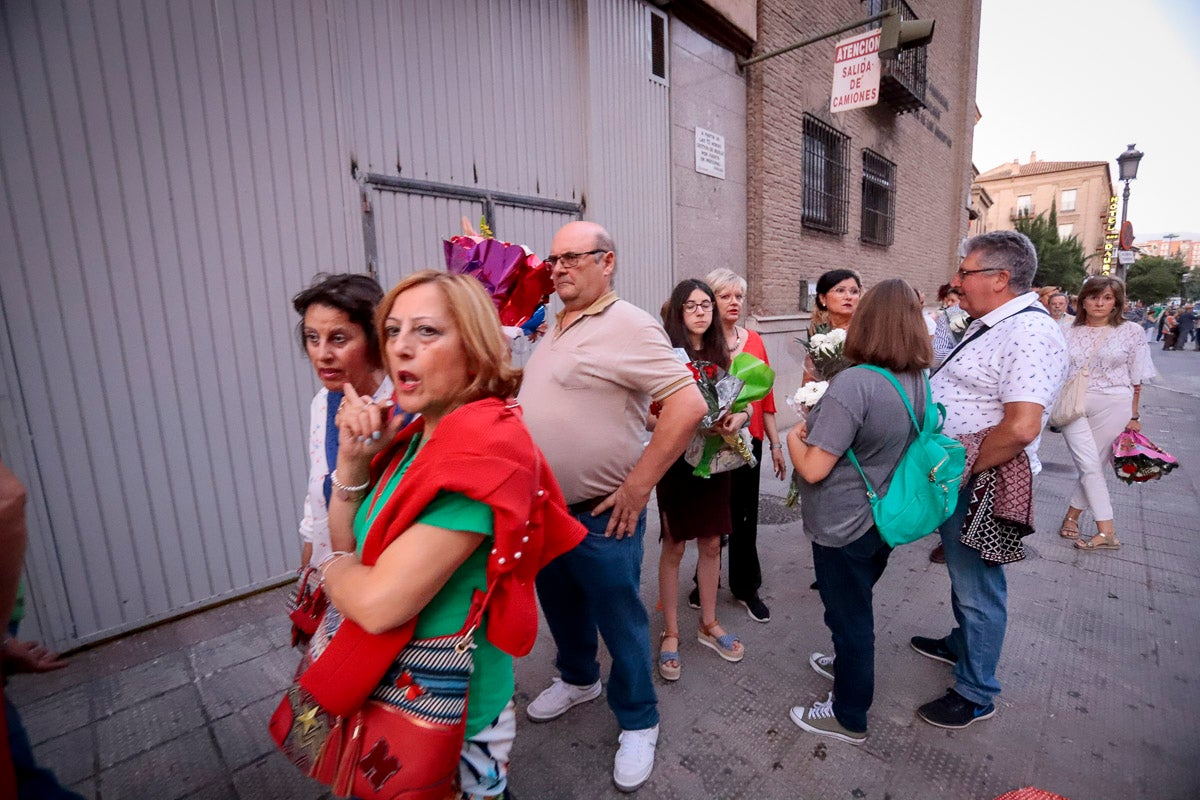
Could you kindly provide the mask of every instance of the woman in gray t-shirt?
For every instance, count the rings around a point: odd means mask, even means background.
[[[902,398],[884,376],[870,370],[846,369],[838,374],[806,420],[793,428],[787,438],[789,453],[800,480],[804,529],[812,541],[815,572],[837,658],[815,653],[809,658],[814,670],[835,682],[829,699],[791,709],[791,719],[803,729],[859,745],[867,737],[867,711],[872,703],[874,683],[874,643],[872,589],[884,570],[891,551],[875,527],[863,480],[844,454],[852,446],[864,472],[881,493],[886,493],[894,470],[915,434]],[[844,353],[850,364],[868,364],[890,370],[904,388],[920,422],[923,418],[927,384],[924,372],[932,362],[931,346],[915,289],[901,279],[888,279],[869,290],[862,298],[848,330]]]

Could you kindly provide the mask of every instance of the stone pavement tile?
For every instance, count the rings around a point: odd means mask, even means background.
[[[33,674],[22,674],[11,676],[5,692],[18,708],[22,708],[93,680],[98,676],[99,658],[84,659],[82,653],[65,657],[70,666],[49,673]]]
[[[33,703],[21,706],[19,711],[31,743],[35,746],[42,742],[89,724],[93,719],[92,700],[97,691],[95,683],[71,688]]]
[[[156,800],[177,800],[212,783],[224,781],[227,771],[218,754],[207,728],[180,737],[105,770],[100,773],[99,790],[104,800],[145,800],[152,797]],[[262,797],[285,797],[281,794]]]
[[[272,755],[234,772],[232,778],[239,800],[265,800],[269,798],[287,798],[287,800],[317,800],[328,796],[325,787],[306,777],[281,755]]]
[[[237,791],[233,784],[231,775],[227,775],[221,780],[215,781],[182,798],[182,800],[237,800],[238,796]],[[267,800],[267,795],[262,795],[263,800]]]
[[[279,696],[271,695],[239,711],[216,720],[212,725],[213,734],[226,762],[231,769],[238,769],[267,754],[276,752],[276,747],[267,730],[268,723],[279,702]]]
[[[195,686],[189,683],[150,699],[142,701],[98,721],[95,726],[98,743],[101,770],[129,758],[206,724],[206,720],[201,709],[199,693]]]
[[[189,682],[190,675],[186,659],[180,652],[166,654],[100,679],[96,699],[96,717],[103,717],[147,699],[158,695]]]
[[[95,777],[91,777],[73,785],[66,787],[71,791],[76,793],[87,800],[98,800],[96,781]]]
[[[62,785],[68,785],[82,781],[94,775],[96,771],[95,742],[93,729],[85,726],[45,742],[37,747],[36,758],[39,764],[53,771]]]
[[[188,649],[188,656],[197,677],[204,677],[224,668],[248,661],[276,649],[278,644],[257,624],[246,623],[235,629],[195,644]]]
[[[300,659],[297,651],[275,650],[250,660],[199,678],[198,682],[205,710],[212,719],[218,719],[269,696],[279,696],[290,684]]]

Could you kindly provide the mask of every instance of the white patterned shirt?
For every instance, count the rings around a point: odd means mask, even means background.
[[[1019,312],[1039,303],[1037,292],[1029,292],[1011,300],[971,323],[963,337],[965,343],[984,325],[990,329],[955,352],[930,380],[934,398],[946,406],[947,417],[943,432],[950,436],[981,431],[999,424],[1004,416],[1004,404],[1018,402],[1032,402],[1043,406],[1042,425],[1046,423],[1051,409],[1065,381],[1069,364],[1067,346],[1060,326],[1045,311]],[[1037,451],[1040,436],[1026,448],[1034,475],[1041,471]]]
[[[1074,325],[1065,329],[1070,357],[1069,379],[1091,362],[1091,367],[1088,373],[1088,392],[1100,394],[1121,394],[1131,392],[1131,388],[1153,378],[1156,374],[1145,333],[1138,323],[1126,321],[1115,327],[1093,327],[1085,325]]]

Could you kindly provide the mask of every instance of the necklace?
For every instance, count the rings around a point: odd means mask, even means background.
[[[740,331],[735,324],[734,329],[735,336],[732,344],[730,344],[727,337],[727,347],[731,352],[737,350],[740,343],[741,336]]]

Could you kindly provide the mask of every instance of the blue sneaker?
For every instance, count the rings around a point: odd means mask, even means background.
[[[953,689],[949,689],[944,696],[921,706],[917,711],[917,715],[926,722],[937,727],[949,729],[963,729],[976,721],[991,718],[995,713],[995,704],[980,705],[966,699]]]

